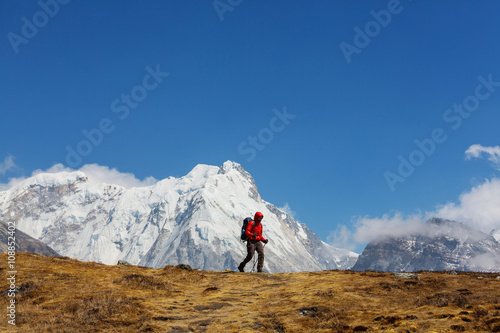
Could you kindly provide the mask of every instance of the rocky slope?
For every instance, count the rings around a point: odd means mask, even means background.
[[[15,242],[15,246],[16,252],[29,252],[42,255],[51,256],[60,256],[54,250],[42,242],[31,237],[18,229],[13,232],[8,230],[8,228],[6,224],[0,222],[0,252],[4,253],[8,252],[9,243]],[[14,236],[14,239],[10,238]]]

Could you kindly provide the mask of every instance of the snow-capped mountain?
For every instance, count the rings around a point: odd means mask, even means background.
[[[352,270],[361,271],[368,270],[397,272],[404,271],[408,272],[422,270],[439,271],[452,270],[469,271],[500,272],[500,243],[492,236],[455,221],[433,218],[425,223],[421,232],[399,237],[384,237],[370,242],[359,257]]]
[[[47,244],[60,254],[82,260],[114,264],[119,260],[125,260],[131,263],[158,268],[168,264],[186,263],[194,267],[209,270],[235,269],[246,254],[246,246],[239,239],[243,219],[260,210],[263,214],[264,237],[271,239],[265,248],[265,271],[272,272],[308,271],[352,267],[358,255],[350,251],[334,248],[323,242],[304,224],[297,223],[290,215],[262,199],[259,194],[253,178],[239,164],[229,161],[218,167],[198,164],[187,176],[179,178],[168,178],[146,187],[125,188],[117,185],[101,183],[91,183],[82,171],[39,174],[27,179],[6,191],[0,193],[0,219],[16,222],[18,229]]]

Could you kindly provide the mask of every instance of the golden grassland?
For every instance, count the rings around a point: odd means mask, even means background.
[[[472,273],[418,272],[420,280],[401,279],[389,273],[333,271],[276,274],[202,271],[183,266],[170,266],[160,269],[132,266],[110,266],[66,258],[47,257],[28,253],[16,253],[16,285],[19,290],[16,296],[16,326],[8,324],[8,316],[1,316],[0,331],[25,332],[266,332],[500,332],[500,279],[496,278],[498,274]],[[0,284],[4,315],[9,298],[6,292],[10,287],[5,277]],[[7,277],[7,256],[0,253],[0,267],[3,276]]]

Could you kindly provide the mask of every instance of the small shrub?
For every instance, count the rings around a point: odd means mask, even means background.
[[[129,297],[122,295],[113,294],[108,292],[100,292],[89,298],[85,298],[66,303],[65,312],[72,313],[75,319],[79,324],[88,325],[94,325],[99,323],[112,321],[112,318],[119,316],[122,314],[129,314],[141,308],[137,301],[139,299]],[[130,317],[130,321],[133,322],[133,317]]]
[[[193,270],[190,265],[186,264],[180,264],[176,266],[176,268],[185,270],[190,271],[192,271]]]
[[[472,315],[477,318],[484,317],[488,315],[488,311],[487,309],[479,308],[475,310]]]
[[[468,299],[463,295],[459,294],[455,294],[437,293],[432,296],[428,296],[424,299],[417,300],[417,306],[422,306],[427,305],[439,307],[445,307],[454,304],[459,307],[463,308],[469,303]]]
[[[168,282],[158,278],[139,274],[132,274],[124,276],[120,279],[116,280],[115,283],[120,283],[128,287],[133,288],[141,289],[160,290],[158,289],[169,291],[171,290],[171,286]]]
[[[26,299],[35,298],[39,296],[39,293],[41,288],[41,284],[37,281],[29,281],[27,282],[22,284],[16,287],[16,297],[20,299]],[[7,295],[7,292],[3,294]]]
[[[464,326],[460,325],[451,325],[450,328],[451,330],[459,332],[465,332],[466,330]]]

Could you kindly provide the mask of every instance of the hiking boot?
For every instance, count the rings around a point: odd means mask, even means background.
[[[240,272],[244,272],[244,265],[243,267],[241,263],[238,267],[238,269]]]

